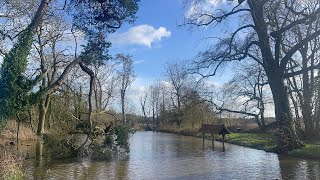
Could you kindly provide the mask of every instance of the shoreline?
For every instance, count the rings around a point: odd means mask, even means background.
[[[264,133],[231,133],[233,134],[226,135],[225,142],[232,144],[250,148],[260,150],[262,150],[266,152],[270,152],[275,153],[279,155],[275,150],[276,144],[276,139],[275,135]],[[316,160],[320,160],[320,142],[306,142],[304,147],[290,152],[286,156],[304,159]],[[174,129],[157,129],[156,132],[161,132],[174,134],[202,138],[198,131],[181,129],[180,130]],[[215,136],[215,141],[222,142],[221,136]],[[211,140],[211,136],[206,135],[205,138],[207,140]]]
[[[230,138],[228,138],[228,135],[226,135],[225,142],[228,143],[245,147],[248,147],[253,149],[262,150],[268,152],[276,153],[276,151],[270,148],[266,148],[262,146],[259,146],[247,144],[244,142],[239,142],[230,140]],[[175,134],[179,135],[188,136],[199,138],[202,138],[202,136],[197,134],[194,134],[190,132],[182,131],[168,130],[160,129],[162,130],[157,130],[157,132],[161,132]],[[222,142],[221,136],[215,136],[214,140],[220,142]],[[205,139],[207,140],[211,140],[211,136],[205,135]],[[243,133],[235,133],[238,134],[245,134]],[[254,133],[257,134],[261,134],[259,133]],[[249,134],[254,134],[252,133],[251,133]],[[234,132],[233,134],[235,134]]]

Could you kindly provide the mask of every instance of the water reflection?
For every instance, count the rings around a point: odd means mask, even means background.
[[[130,137],[130,157],[125,160],[115,160],[110,162],[98,161],[91,161],[87,159],[47,160],[35,159],[29,160],[25,166],[25,170],[27,174],[27,179],[319,179],[320,175],[320,161],[303,160],[285,157],[279,157],[275,154],[243,147],[232,145],[226,143],[224,149],[221,143],[216,141],[213,148],[211,141],[206,141],[204,146],[202,146],[202,139],[196,138],[162,133],[142,132],[138,132]]]
[[[303,159],[299,159],[299,160],[293,158],[287,157],[279,157],[281,172],[283,180],[284,179],[320,179],[320,162],[314,161],[308,161]]]

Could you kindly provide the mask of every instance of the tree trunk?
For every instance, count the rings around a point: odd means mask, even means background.
[[[299,107],[297,102],[293,95],[292,89],[289,93],[290,98],[292,103],[294,107],[295,116],[297,124],[301,129],[300,117],[299,112]],[[288,80],[287,78],[288,82],[293,89],[294,90],[296,90],[297,89],[295,85],[294,87],[295,82],[294,85],[289,78]]]
[[[155,109],[153,107],[152,112],[152,119],[154,125],[155,123]]]
[[[46,116],[47,112],[50,102],[50,95],[45,96],[47,97],[41,98],[41,99],[39,103],[38,110],[39,108],[39,118],[37,131],[37,135],[40,135],[44,133],[45,128]]]
[[[305,137],[308,138],[312,138],[314,135],[314,126],[312,116],[311,97],[313,95],[311,95],[309,79],[309,71],[304,71],[302,75],[303,91],[302,89],[303,98],[301,104],[301,109],[305,126]],[[307,50],[308,46],[305,47],[300,50],[300,51],[302,55],[302,69],[307,69],[308,65]]]
[[[316,120],[316,129],[315,127],[316,132],[316,136],[319,137],[320,137],[320,119],[319,116]]]
[[[299,139],[292,116],[289,101],[287,89],[284,82],[284,76],[285,70],[287,63],[280,60],[280,54],[273,54],[269,37],[268,28],[267,24],[265,20],[264,7],[265,1],[257,0],[247,0],[255,26],[255,30],[259,39],[258,43],[260,48],[263,59],[263,66],[268,78],[273,97],[275,108],[275,114],[279,129],[278,136],[278,152],[282,154],[286,154],[290,151],[301,147],[302,143]],[[281,52],[278,46],[275,46],[274,52],[279,53]],[[276,41],[281,41],[282,36],[276,37]]]
[[[125,91],[123,90],[121,90],[121,103],[122,117],[122,123],[125,124],[126,123],[125,108]]]
[[[40,102],[39,103],[38,110],[39,108],[39,115],[38,122],[37,135],[41,135],[44,131],[45,120],[45,116],[46,112],[44,102],[45,101],[44,98],[41,98]]]
[[[290,108],[288,95],[287,88],[284,83],[284,79],[278,76],[274,76],[274,72],[273,74],[267,73],[274,101],[275,109],[275,114],[279,129],[278,134],[278,152],[281,154],[287,154],[289,150],[290,151],[294,149],[300,148],[302,146],[302,142],[299,139],[296,129],[295,125]]]
[[[319,138],[320,134],[320,83],[318,80],[317,89],[317,94],[316,105],[315,109],[316,109],[315,115],[315,119],[316,123],[315,121],[316,131],[317,133],[316,134]]]
[[[15,122],[17,122],[17,126],[16,139],[16,147],[18,151],[19,147],[19,136],[20,126],[21,120],[18,114],[15,116],[17,117],[17,121]]]
[[[259,122],[259,117],[260,116],[256,115],[254,117],[256,123],[261,131],[264,132],[264,129],[260,121]]]

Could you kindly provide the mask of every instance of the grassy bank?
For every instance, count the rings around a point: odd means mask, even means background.
[[[226,135],[225,141],[233,144],[264,150],[270,152],[274,152],[274,150],[276,146],[276,138],[275,136],[271,134],[259,133],[234,133]],[[187,128],[189,129],[182,128],[178,129],[170,128],[166,128],[164,129],[160,129],[161,132],[165,132],[177,134],[184,135],[188,136],[201,137],[201,133],[198,133],[198,129],[193,129]],[[214,140],[221,141],[221,136],[216,135]],[[206,138],[209,139],[211,138],[209,134],[206,134]]]
[[[22,153],[17,152],[13,152],[13,147],[9,148],[7,147],[10,146],[16,146],[17,144],[17,125],[16,121],[12,120],[9,120],[6,125],[2,132],[0,134],[0,180],[18,180],[23,179],[22,165],[24,161],[24,156],[20,154]],[[36,135],[28,125],[22,123],[20,126],[19,135],[19,142],[21,142],[33,140],[38,139]],[[8,149],[10,149],[10,153],[9,151]]]
[[[270,133],[233,133],[227,135],[225,140],[229,143],[238,145],[252,148],[262,150],[269,152],[275,152],[275,150],[277,143],[277,139],[275,135]],[[301,158],[320,159],[320,141],[307,141],[305,145],[305,146],[300,149],[289,152],[289,155],[292,156]],[[198,130],[187,128],[189,129],[183,128],[178,129],[170,128],[160,128],[160,132],[165,132],[184,135],[197,137],[201,137],[201,134],[198,133]],[[221,136],[215,136],[215,140],[221,141]],[[210,138],[210,135],[205,138]]]
[[[226,141],[230,143],[247,147],[250,147],[255,149],[264,150],[270,152],[275,152],[276,144],[277,143],[276,138],[275,136],[271,134],[261,133],[234,133],[226,135]],[[217,139],[220,140],[222,139]]]
[[[277,143],[276,136],[271,134],[263,133],[233,133],[226,136],[227,137],[226,141],[230,143],[248,147],[252,147],[251,148],[264,150],[270,152],[275,152],[276,145]],[[320,159],[320,141],[305,141],[305,146],[300,149],[299,149],[289,152],[289,155],[292,156],[301,158],[316,159]]]
[[[303,148],[289,152],[289,155],[297,157],[305,158],[316,159],[320,159],[320,141],[307,141],[305,144],[305,146]]]

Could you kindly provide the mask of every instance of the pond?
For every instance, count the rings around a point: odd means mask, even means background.
[[[24,169],[26,175],[26,179],[164,179],[266,179],[320,179],[320,161],[306,160],[287,157],[280,157],[276,154],[230,144],[226,143],[224,151],[220,142],[215,142],[215,146],[212,147],[211,141],[206,141],[204,146],[202,146],[202,140],[198,138],[178,135],[165,133],[149,132],[137,132],[130,137],[130,153],[127,158],[108,161],[92,161],[86,158],[81,158],[57,160],[52,160],[38,156],[35,158],[27,160]]]

